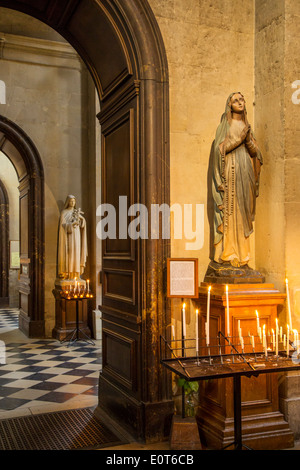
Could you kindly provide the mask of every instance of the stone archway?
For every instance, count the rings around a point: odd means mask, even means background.
[[[19,180],[20,202],[20,282],[19,286],[20,304],[19,327],[28,337],[44,337],[44,331],[44,206],[44,177],[42,163],[38,152],[32,141],[21,128],[11,121],[0,115],[0,149],[10,160],[14,166]]]
[[[0,179],[0,241],[0,270],[1,274],[0,285],[0,307],[5,307],[9,305],[9,290],[8,286],[9,272],[9,219],[8,215],[9,211],[9,201],[7,191],[2,181]]]
[[[0,6],[21,11],[42,21],[54,29],[70,43],[82,58],[91,74],[98,92],[101,110],[98,116],[101,125],[102,151],[102,202],[117,205],[119,196],[127,196],[128,206],[134,203],[142,203],[148,208],[153,204],[169,203],[169,163],[168,70],[163,42],[153,14],[146,0],[27,0],[0,0]],[[170,376],[160,364],[159,347],[160,334],[165,334],[170,321],[170,312],[165,298],[164,279],[166,260],[169,255],[169,241],[160,239],[132,240],[103,240],[102,269],[103,301],[101,307],[103,318],[103,369],[99,383],[99,408],[104,409],[135,436],[146,441],[159,440],[168,430],[168,424],[173,411]]]

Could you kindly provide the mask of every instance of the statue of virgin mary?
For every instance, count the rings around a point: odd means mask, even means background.
[[[68,195],[66,199],[65,204],[60,216],[59,226],[58,247],[58,278],[71,280],[76,278],[78,279],[83,272],[86,264],[87,252],[87,244],[86,221],[82,214],[81,210],[76,208],[76,198],[72,195]]]
[[[233,92],[227,99],[225,110],[217,129],[213,146],[212,179],[212,192],[214,203],[214,257],[212,265],[219,267],[224,275],[224,267],[229,267],[229,271],[240,270],[244,267],[248,268],[248,263],[250,259],[250,236],[253,231],[253,224],[255,216],[256,200],[258,195],[260,170],[262,163],[262,156],[248,121],[244,97],[240,92]]]

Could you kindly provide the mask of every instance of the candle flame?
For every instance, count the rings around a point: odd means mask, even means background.
[[[211,290],[211,286],[209,286],[208,288],[209,292]]]
[[[258,311],[256,309],[255,313],[256,312],[257,319],[259,316]]]
[[[196,310],[196,314],[198,314],[199,310],[197,308]]]
[[[183,303],[183,309],[185,309],[185,303]]]
[[[288,283],[288,279],[286,277],[285,282],[287,285]]]
[[[226,290],[228,293],[228,285],[226,285]]]

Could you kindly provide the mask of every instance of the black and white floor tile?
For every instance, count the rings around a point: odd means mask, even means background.
[[[0,329],[3,328],[18,328],[18,325],[19,311],[16,309],[2,308],[4,309],[0,309]]]
[[[1,328],[18,328],[18,311],[11,316],[7,311],[0,310],[0,359],[0,416],[2,411],[14,410],[54,404],[70,405],[75,401],[82,400],[83,406],[88,396],[96,400],[98,392],[98,381],[101,368],[101,349],[97,340],[94,346],[81,341],[76,342],[71,345],[50,339],[39,339],[27,341],[7,342],[1,341]],[[16,325],[12,326],[14,320]]]

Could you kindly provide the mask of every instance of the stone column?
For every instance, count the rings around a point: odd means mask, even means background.
[[[300,4],[291,0],[256,0],[255,47],[255,127],[257,139],[261,143],[264,162],[261,179],[261,194],[258,202],[256,222],[256,268],[265,273],[268,282],[273,282],[279,290],[285,291],[284,281],[288,276],[292,315],[292,327],[299,330],[300,324],[299,318],[300,304],[299,292],[300,256],[298,248],[298,242],[300,234],[299,218],[300,214],[300,195],[299,186],[300,168],[299,135],[298,125],[300,105],[292,97],[296,90],[291,86],[299,78],[299,64],[300,60],[298,52],[300,39],[297,33],[300,26]],[[294,416],[300,396],[300,373],[294,372],[291,377],[288,373],[285,385],[281,385],[281,401],[282,409],[297,439],[300,435],[299,425],[294,424],[300,419]],[[279,314],[279,322],[285,327],[287,321],[286,308]]]

